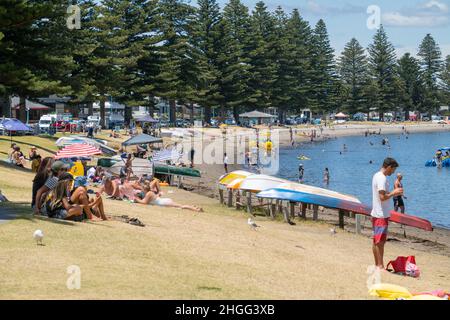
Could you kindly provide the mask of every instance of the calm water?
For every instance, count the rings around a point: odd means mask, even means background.
[[[394,135],[387,135],[363,137],[346,137],[327,141],[304,144],[298,148],[285,149],[280,151],[280,167],[279,176],[291,180],[298,180],[298,163],[304,164],[305,171],[304,182],[315,186],[324,187],[323,180],[323,171],[327,166],[330,171],[330,183],[327,188],[340,192],[355,195],[364,203],[371,204],[371,182],[373,174],[378,171],[385,157],[393,157],[399,162],[400,168],[396,171],[404,174],[403,182],[405,190],[405,195],[409,198],[405,200],[406,212],[429,220],[435,225],[450,228],[450,168],[425,168],[425,162],[432,158],[438,148],[450,146],[450,133],[428,133],[426,134],[412,134],[408,136]],[[389,139],[391,150],[386,146],[382,146],[381,141],[385,136]],[[312,159],[309,161],[301,161],[296,158],[302,154]],[[349,151],[340,154],[345,143]],[[394,184],[395,176],[389,178],[391,188]],[[373,164],[369,164],[372,159]]]

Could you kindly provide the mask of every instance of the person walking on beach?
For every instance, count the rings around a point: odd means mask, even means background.
[[[294,146],[294,145],[293,130],[291,126],[289,129],[290,137],[290,141],[292,146]]]
[[[400,195],[393,198],[394,204],[394,209],[396,212],[400,212],[398,211],[399,209],[402,211],[399,211],[404,214],[405,212],[405,205],[403,199],[403,198],[407,199],[406,198],[404,195]],[[397,178],[394,185],[394,189],[402,189],[403,191],[403,184],[402,182],[403,176],[401,173],[397,173]]]
[[[224,158],[223,160],[225,173],[228,173],[228,158],[227,153],[224,153]]]
[[[387,239],[388,229],[388,223],[390,216],[390,210],[389,199],[399,196],[403,194],[403,188],[397,188],[390,192],[389,191],[389,183],[387,177],[392,175],[399,166],[396,160],[392,158],[386,158],[380,171],[375,174],[372,181],[373,207],[371,214],[372,218],[373,232],[373,252],[376,268],[384,269],[383,257],[384,255],[384,246]]]
[[[133,173],[133,160],[136,159],[132,156],[131,152],[129,155],[128,153],[127,159],[125,163],[125,168],[126,180],[129,181],[131,176]]]
[[[303,183],[304,175],[304,168],[303,164],[300,164],[299,167],[299,183]]]
[[[330,177],[330,173],[328,168],[325,168],[324,175],[323,179],[325,184],[328,185],[329,185]]]

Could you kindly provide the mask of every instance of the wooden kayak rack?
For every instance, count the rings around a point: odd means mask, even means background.
[[[264,199],[258,199],[258,203],[253,203],[252,191],[238,190],[235,191],[229,188],[225,189],[219,188],[219,200],[222,205],[225,205],[230,208],[235,207],[237,211],[245,208],[247,213],[248,213],[254,217],[253,210],[257,208],[266,208],[266,215],[275,220],[277,213],[282,213],[284,218],[284,222],[291,224],[295,224],[290,220],[295,217],[296,210],[295,209],[298,203],[300,207],[300,209],[297,216],[306,220],[306,216],[307,210],[312,210],[312,217],[313,221],[318,221],[319,213],[319,206],[298,202],[275,200],[270,199],[267,203]],[[352,213],[344,210],[338,210],[338,222],[339,228],[344,229],[345,222],[344,217],[354,217],[356,220],[356,233],[361,234],[361,215]],[[283,205],[283,201],[287,203],[287,205]],[[242,201],[244,197],[246,200]]]

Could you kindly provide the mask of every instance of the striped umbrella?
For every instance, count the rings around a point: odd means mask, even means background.
[[[179,160],[182,156],[182,155],[178,150],[174,149],[163,149],[165,150],[158,151],[153,154],[152,160],[156,162],[161,162],[171,160],[169,161],[175,162]]]
[[[61,150],[56,154],[55,159],[72,158],[88,157],[91,156],[103,154],[100,150],[93,146],[88,144],[73,144],[66,147]]]

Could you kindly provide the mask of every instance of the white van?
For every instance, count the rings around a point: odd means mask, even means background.
[[[57,115],[53,114],[49,114],[49,115],[42,115],[39,121],[39,128],[40,132],[49,132],[49,131],[51,124],[57,121]]]

